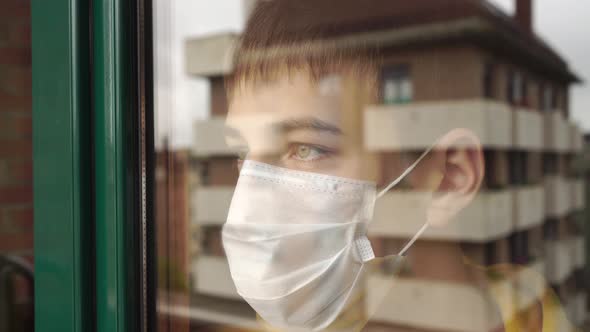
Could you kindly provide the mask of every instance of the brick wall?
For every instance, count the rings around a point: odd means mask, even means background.
[[[394,50],[383,57],[385,65],[407,64],[410,68],[410,73],[414,88],[413,102],[468,99],[482,98],[483,94],[482,78],[483,74],[483,55],[477,48],[469,46],[446,46],[444,47],[430,47],[426,49],[410,49]]]
[[[210,80],[210,98],[211,114],[214,116],[226,116],[228,107],[226,94],[224,81],[224,77],[219,76],[217,77],[212,77]]]
[[[175,269],[178,269],[182,278],[188,278],[188,250],[189,216],[188,208],[189,204],[189,160],[187,151],[164,151],[157,152],[156,181],[156,216],[158,231],[158,257],[168,257]]]
[[[0,253],[21,254],[32,260],[33,240],[32,141],[31,53],[30,22],[30,1],[16,0],[2,0],[0,4]]]
[[[30,0],[1,0],[0,5],[0,265],[7,263],[1,259],[7,256],[18,256],[33,265],[33,201],[32,178],[32,142],[31,41]],[[0,302],[8,301],[8,307],[0,311],[0,330],[17,331],[33,331],[33,285],[22,275],[18,274],[0,275],[4,283],[8,279],[9,292],[0,294]]]
[[[189,305],[189,244],[190,228],[188,207],[189,203],[189,160],[187,151],[175,151],[165,150],[156,152],[155,212],[157,227],[158,292],[158,300],[172,305],[185,306]],[[179,332],[188,331],[189,325],[188,319],[171,315],[159,314],[157,319],[158,331],[170,331]]]

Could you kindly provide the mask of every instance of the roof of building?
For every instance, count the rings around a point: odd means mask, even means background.
[[[276,41],[288,36],[290,40],[321,40],[337,38],[349,35],[421,26],[426,26],[430,24],[451,23],[476,18],[482,23],[446,33],[438,27],[429,39],[426,30],[419,36],[421,41],[430,43],[434,40],[466,40],[504,55],[517,62],[521,61],[527,66],[561,81],[572,82],[579,82],[578,77],[570,71],[562,57],[537,36],[521,26],[512,18],[486,0],[414,0],[410,1],[392,0],[362,0],[363,10],[359,12],[359,2],[335,0],[313,0],[313,7],[300,1],[274,0],[260,2],[258,6],[270,6],[269,10],[287,10],[290,15],[267,15],[263,18],[259,17],[251,17],[255,20],[265,19],[264,27],[268,26],[268,20],[281,19],[276,22],[277,30],[268,33],[262,42],[264,46],[277,46]],[[407,43],[416,44],[415,40],[406,40]],[[248,43],[248,36],[244,36],[244,43]],[[279,7],[276,2],[282,3]]]

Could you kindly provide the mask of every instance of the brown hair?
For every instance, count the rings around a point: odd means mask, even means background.
[[[377,48],[368,46],[357,40],[352,43],[344,37],[351,32],[342,27],[343,22],[336,17],[330,17],[330,11],[321,10],[338,6],[359,6],[358,10],[362,10],[362,1],[354,0],[261,0],[254,8],[245,28],[234,55],[234,72],[226,78],[226,88],[230,101],[235,90],[245,83],[250,84],[272,81],[284,75],[289,75],[295,72],[308,74],[311,80],[316,80],[331,73],[347,73],[366,80],[368,85],[376,83],[376,70],[378,61]]]

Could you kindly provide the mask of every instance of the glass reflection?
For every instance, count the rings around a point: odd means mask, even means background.
[[[159,133],[157,181],[159,302],[159,329],[166,331],[211,330],[464,331],[568,331],[584,325],[586,318],[584,211],[586,204],[581,131],[570,119],[568,88],[579,80],[568,67],[541,61],[549,57],[561,57],[532,35],[530,1],[517,1],[514,18],[487,2],[462,0],[411,2],[335,0],[295,1],[247,1],[231,10],[221,5],[209,8],[212,17],[233,16],[218,23],[238,32],[203,32],[204,26],[180,27],[171,18],[183,17],[180,2],[173,6],[158,5],[165,20],[156,20],[162,47],[156,51],[157,105]],[[208,103],[189,102],[185,89],[207,96]],[[403,180],[377,200],[376,193],[402,175]],[[175,75],[189,82],[181,88],[174,85]],[[403,265],[391,257],[402,250],[405,254]],[[390,260],[362,258],[367,247],[374,256]],[[181,62],[181,76],[173,72]]]

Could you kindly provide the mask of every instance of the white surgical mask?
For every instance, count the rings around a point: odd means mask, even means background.
[[[375,201],[404,178],[430,150],[426,150],[404,173],[378,194],[374,183],[312,173],[291,170],[249,160],[244,161],[222,234],[223,244],[237,291],[265,321],[275,327],[287,330],[322,330],[334,321],[345,307],[351,295],[357,288],[368,263],[376,258],[366,234],[368,225],[372,217]],[[401,257],[427,227],[426,223],[398,254]]]

